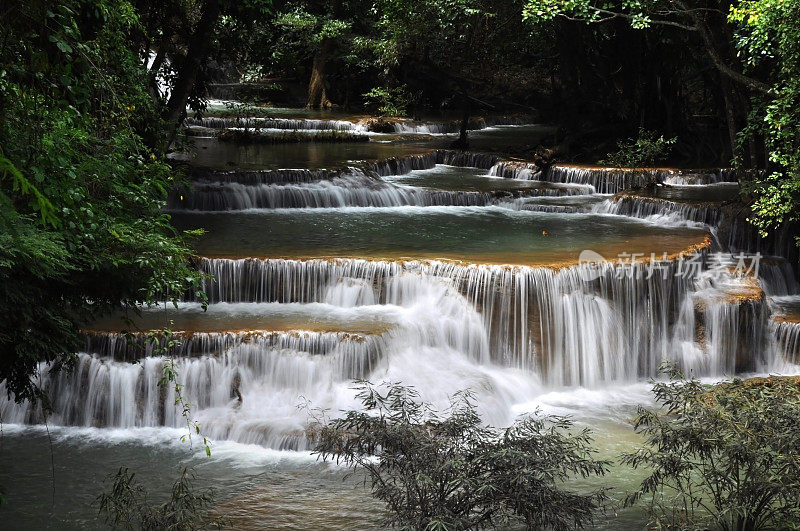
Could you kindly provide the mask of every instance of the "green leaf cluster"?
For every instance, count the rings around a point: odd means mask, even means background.
[[[619,141],[617,152],[607,154],[606,158],[599,161],[599,163],[616,167],[638,167],[651,166],[659,162],[664,162],[678,138],[666,138],[654,131],[640,129],[638,137]]]
[[[440,411],[423,402],[413,388],[392,383],[379,387],[360,381],[357,394],[364,408],[346,412],[343,417],[329,421],[319,420],[316,451],[323,459],[332,460],[366,473],[374,497],[386,503],[386,524],[406,529],[451,530],[523,525],[530,529],[579,527],[590,523],[607,498],[603,490],[586,493],[575,492],[566,486],[572,478],[604,475],[608,463],[594,458],[589,431],[576,429],[570,420],[563,417],[535,415],[523,417],[506,429],[496,429],[485,425],[479,417],[473,396],[465,392],[453,396],[448,410]]]
[[[765,234],[785,222],[800,221],[800,3],[780,0],[743,0],[731,6],[729,21],[737,26],[736,44],[749,69],[755,72],[766,72],[772,82],[772,95],[755,97],[748,127],[743,131],[741,141],[746,142],[755,137],[762,137],[774,170],[746,182],[745,192],[754,197],[751,219]]]
[[[645,468],[648,473],[639,490],[629,498],[628,504],[644,498],[654,523],[671,528],[711,528],[727,530],[788,529],[800,519],[800,389],[795,378],[771,378],[721,383],[715,386],[705,385],[695,379],[685,379],[672,368],[672,381],[655,383],[653,390],[660,409],[641,409],[634,423],[636,431],[645,437],[646,446],[625,456],[622,461],[636,468]]]
[[[148,92],[148,75],[126,35],[139,22],[131,3],[100,0],[10,2],[2,31],[0,54],[0,294],[0,380],[5,380],[5,390],[19,400],[39,397],[35,379],[40,362],[55,362],[55,369],[68,367],[81,344],[80,329],[99,314],[180,296],[199,280],[189,261],[190,252],[182,236],[175,233],[162,209],[176,174],[146,142],[162,125],[156,103]]]
[[[114,474],[109,476],[111,488],[96,499],[100,514],[107,525],[114,529],[164,530],[187,531],[223,527],[225,523],[224,519],[210,514],[213,508],[215,498],[213,490],[198,491],[195,485],[197,478],[195,472],[185,468],[172,487],[169,500],[161,504],[155,504],[150,501],[147,489],[136,480],[135,474],[126,467],[122,467]]]

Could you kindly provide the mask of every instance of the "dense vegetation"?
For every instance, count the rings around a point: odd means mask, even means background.
[[[595,459],[588,430],[572,430],[573,425],[567,418],[536,415],[522,418],[503,430],[485,426],[479,415],[473,397],[463,393],[453,397],[449,410],[441,412],[422,402],[414,389],[398,385],[379,387],[362,382],[358,394],[364,409],[349,411],[342,417],[322,424],[316,451],[323,457],[367,473],[374,497],[386,503],[388,515],[385,523],[394,527],[432,530],[485,528],[495,526],[524,525],[529,529],[582,527],[590,522],[607,498],[603,490],[581,494],[565,486],[575,477],[602,476],[609,463]]]
[[[373,111],[414,116],[445,110],[459,115],[538,110],[542,118],[563,126],[562,138],[548,148],[546,163],[555,157],[593,163],[613,151],[618,140],[635,143],[641,128],[677,142],[668,155],[651,162],[690,165],[729,165],[766,170],[745,185],[745,200],[753,206],[752,219],[765,233],[800,215],[800,162],[797,158],[800,4],[773,0],[718,1],[652,0],[597,2],[590,0],[522,0],[506,2],[479,0],[433,1],[379,0],[338,3],[288,2],[275,11],[274,24],[257,37],[267,52],[250,56],[261,79],[284,83],[292,79],[309,81],[309,106],[367,104]]]
[[[685,380],[673,369],[673,381],[655,384],[653,391],[661,410],[641,410],[633,426],[645,437],[647,445],[638,451],[625,456],[623,462],[649,471],[639,490],[630,497],[629,503],[645,498],[653,521],[670,528],[692,527],[741,531],[759,529],[787,529],[796,524],[800,515],[800,393],[797,380],[792,378],[772,378],[725,382],[714,386],[703,385],[695,379]]]
[[[180,294],[193,283],[194,274],[188,266],[189,251],[181,237],[172,230],[161,210],[166,192],[172,185],[173,175],[154,145],[145,143],[144,137],[158,138],[163,134],[157,105],[148,93],[146,73],[135,50],[130,50],[125,36],[139,24],[132,6],[113,2],[12,2],[4,4],[0,76],[0,260],[0,351],[0,377],[18,399],[35,397],[37,390],[31,378],[39,361],[54,360],[57,367],[67,367],[80,344],[78,328],[100,312]]]
[[[214,498],[214,490],[199,490],[195,484],[196,476],[192,470],[184,469],[172,487],[169,499],[161,504],[155,503],[149,496],[148,489],[137,481],[135,475],[123,466],[114,474],[109,477],[110,489],[98,497],[96,501],[101,517],[110,528],[123,530],[137,529],[145,531],[171,530],[180,531],[191,531],[199,529],[222,528],[225,522],[223,518],[212,513]]]
[[[0,378],[17,399],[39,397],[34,378],[39,361],[52,361],[56,370],[68,368],[81,343],[78,329],[100,313],[178,297],[197,284],[197,276],[190,264],[185,235],[176,234],[161,209],[177,175],[164,161],[189,105],[200,108],[201,65],[209,59],[211,36],[224,16],[233,25],[236,16],[264,9],[269,5],[210,2],[136,3],[97,0],[37,1],[9,1],[2,6],[3,25],[0,31],[0,311],[4,318],[0,328]],[[174,49],[164,45],[154,57],[151,46],[156,38],[166,39]]]
[[[568,489],[570,477],[604,476],[612,462],[595,459],[590,431],[577,429],[568,418],[547,416],[522,417],[504,431],[484,426],[468,393],[455,397],[448,411],[438,411],[421,402],[413,389],[397,385],[379,388],[363,382],[358,388],[363,407],[334,420],[319,419],[317,451],[323,459],[335,461],[365,475],[375,497],[387,504],[386,524],[411,529],[472,529],[518,523],[530,529],[581,527],[592,522],[602,509],[616,508],[603,490]],[[621,457],[619,465],[643,469],[648,472],[639,489],[627,496],[626,505],[643,504],[654,527],[672,529],[719,529],[730,531],[791,528],[800,516],[800,394],[797,378],[773,378],[726,381],[712,386],[685,378],[670,365],[666,367],[673,379],[653,384],[656,409],[640,408],[632,427],[645,438],[642,447]],[[605,483],[613,486],[613,473]]]

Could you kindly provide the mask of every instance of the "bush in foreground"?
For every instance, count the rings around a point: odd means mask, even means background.
[[[653,392],[661,408],[657,410],[640,409],[634,428],[646,438],[646,446],[624,457],[623,461],[635,467],[646,467],[649,473],[636,493],[629,498],[629,504],[645,497],[654,524],[674,528],[709,528],[740,531],[795,528],[800,520],[800,381],[790,378],[766,378],[726,382],[712,386],[702,384],[696,379],[687,380],[674,370],[672,381],[656,383]]]
[[[403,528],[437,530],[471,529],[510,524],[522,524],[530,528],[575,528],[588,524],[607,499],[603,490],[580,494],[564,487],[571,478],[604,475],[609,463],[594,459],[588,430],[574,430],[569,419],[552,416],[530,416],[521,418],[505,430],[483,425],[471,394],[461,393],[454,396],[448,409],[441,412],[422,402],[413,388],[395,385],[379,388],[362,381],[357,388],[364,409],[349,411],[341,418],[326,422],[318,435],[317,453],[323,458],[366,472],[365,480],[370,482],[373,496],[386,504],[388,513],[385,524]]]
[[[148,491],[134,479],[136,475],[123,466],[116,474],[110,476],[112,483],[111,489],[98,497],[99,512],[106,524],[115,529],[165,530],[188,531],[211,528],[221,528],[224,522],[210,514],[214,501],[214,496],[211,490],[198,492],[194,485],[196,477],[192,470],[185,469],[173,486],[169,500],[160,505],[152,504],[148,499]]]

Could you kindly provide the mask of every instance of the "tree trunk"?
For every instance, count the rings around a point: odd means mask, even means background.
[[[204,6],[203,13],[189,42],[186,56],[183,60],[178,70],[177,80],[172,88],[167,107],[165,118],[173,129],[163,148],[162,152],[166,152],[173,140],[179,126],[185,115],[188,98],[193,88],[199,72],[202,60],[206,57],[209,51],[212,38],[212,33],[220,13],[219,0],[206,0]]]
[[[326,78],[327,74],[326,70],[330,48],[330,43],[323,42],[320,49],[315,55],[313,60],[311,76],[309,81],[307,107],[316,109],[323,108],[329,108],[333,105],[328,97],[326,89]]]
[[[721,87],[724,103],[731,150],[731,155],[733,159],[741,158],[737,148],[737,143],[738,127],[737,127],[731,82],[727,79],[723,77],[721,79]]]

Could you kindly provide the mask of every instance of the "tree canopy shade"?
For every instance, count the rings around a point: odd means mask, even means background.
[[[767,176],[748,182],[745,191],[752,194],[753,221],[765,234],[784,222],[800,220],[800,159],[798,153],[798,119],[800,56],[800,3],[777,0],[720,1],[716,0],[646,0],[601,2],[593,0],[525,0],[524,17],[536,23],[562,18],[597,25],[609,24],[621,20],[642,31],[678,33],[684,35],[679,42],[702,62],[706,62],[716,70],[725,110],[731,148],[736,164],[767,169]]]
[[[408,529],[472,529],[503,525],[524,525],[531,529],[551,528],[560,529],[580,527],[589,523],[606,499],[604,490],[580,494],[565,486],[570,478],[603,475],[609,463],[594,459],[590,434],[587,430],[573,430],[572,422],[562,417],[536,415],[522,418],[504,430],[485,426],[478,415],[473,398],[467,392],[454,396],[449,410],[439,411],[422,402],[414,389],[394,384],[378,387],[362,381],[357,388],[364,409],[345,412],[344,417],[322,424],[316,449],[323,459],[330,459],[367,474],[374,496],[388,505],[387,524]]]

